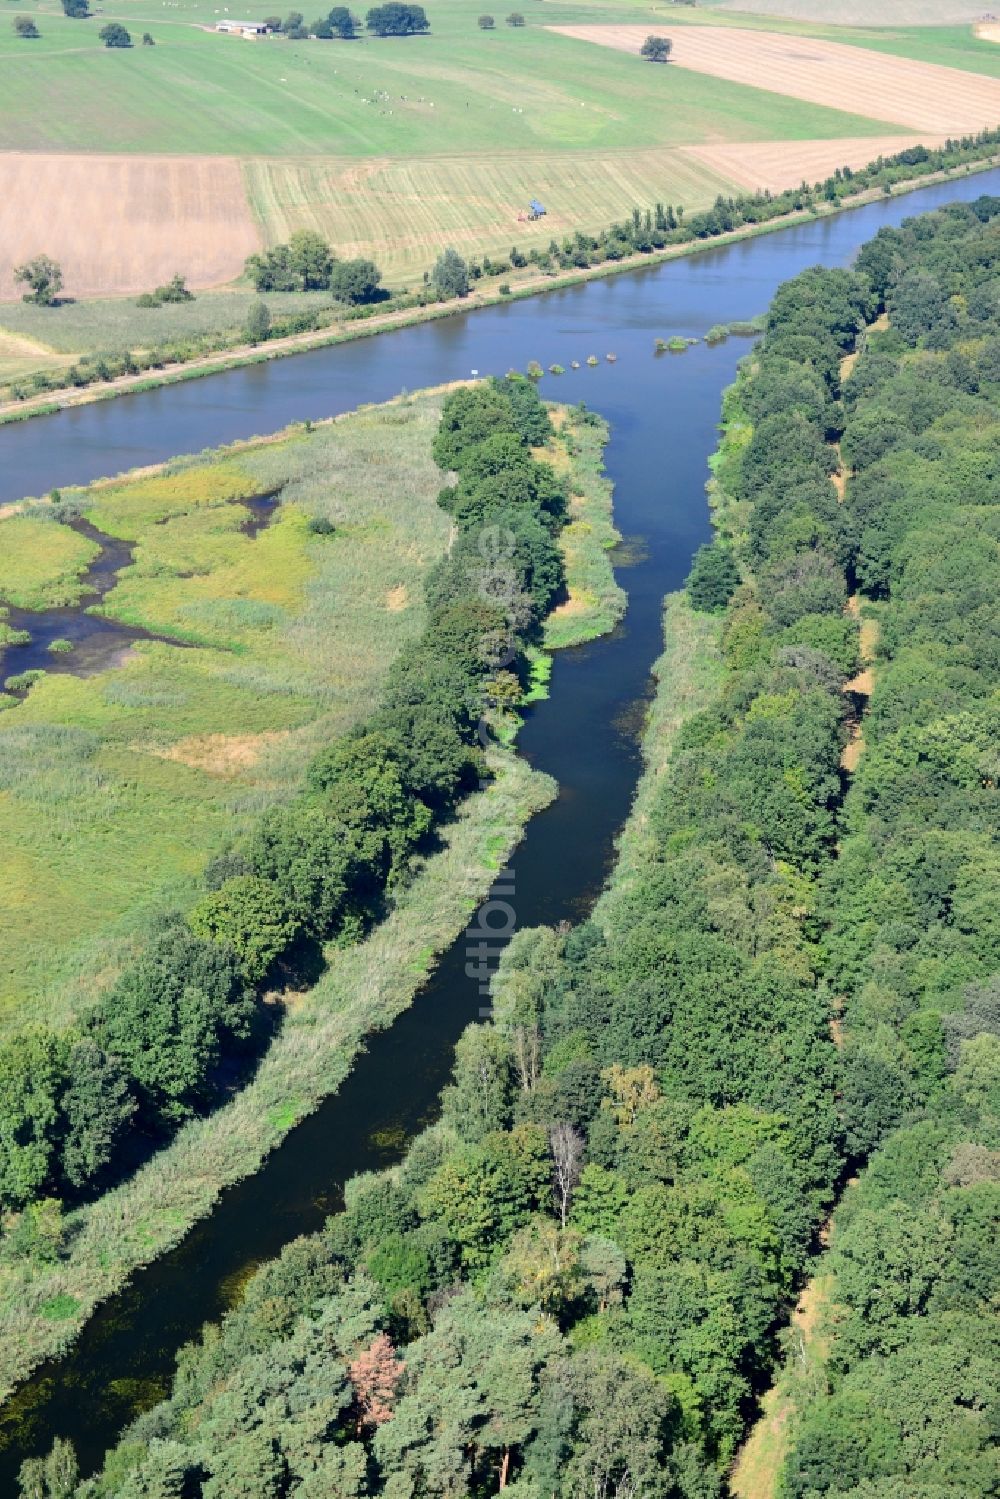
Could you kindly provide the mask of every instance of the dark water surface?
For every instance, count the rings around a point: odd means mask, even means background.
[[[613,435],[605,456],[620,530],[644,542],[620,577],[630,596],[627,617],[610,638],[556,654],[550,699],[531,714],[518,741],[522,752],[560,783],[557,801],[533,820],[504,880],[504,893],[522,927],[580,917],[600,889],[640,771],[635,708],[648,693],[650,666],[661,649],[661,598],[686,576],[693,550],[710,534],[704,488],[723,388],[733,379],[745,340],[654,357],[654,337],[702,336],[712,324],[748,318],[765,309],[778,284],[811,264],[843,265],[880,226],[949,201],[1000,190],[1000,171],[934,188],[675,262],[544,296],[32,421],[0,432],[0,502],[274,429],[291,420],[322,417],[451,379],[524,367],[529,360],[566,365],[568,374],[541,382],[546,397],[590,404],[610,421]],[[316,1229],[338,1203],[345,1178],[398,1159],[407,1136],[434,1117],[437,1095],[450,1069],[454,1041],[481,1006],[478,983],[465,975],[465,938],[442,957],[431,981],[391,1029],[376,1036],[339,1093],[290,1134],[257,1175],[226,1192],[211,1216],[95,1314],[67,1358],[45,1365],[8,1405],[0,1432],[0,1495],[14,1494],[18,1464],[62,1434],[73,1440],[86,1471],[93,1469],[127,1420],[165,1388],[177,1348],[222,1311],[241,1276],[296,1235]]]
[[[84,593],[78,604],[35,610],[5,604],[4,622],[12,629],[29,632],[29,641],[0,648],[0,680],[32,670],[67,673],[82,677],[91,676],[125,662],[134,643],[150,639],[182,647],[183,643],[98,613],[102,599],[115,587],[120,571],[133,562],[134,544],[106,534],[81,517],[68,522],[69,527],[101,548],[80,581]],[[239,529],[253,539],[271,522],[281,497],[277,492],[243,499],[238,502],[247,514]],[[52,642],[65,642],[72,646],[72,650],[51,650]]]
[[[8,606],[4,621],[13,629],[30,633],[28,642],[0,648],[0,679],[30,671],[67,672],[80,676],[92,675],[123,662],[135,641],[157,638],[145,630],[87,612],[114,586],[118,572],[132,562],[132,544],[99,531],[82,518],[71,522],[71,528],[102,548],[80,581],[85,593],[80,604],[39,610]],[[55,653],[49,648],[54,641],[67,641],[73,650]]]

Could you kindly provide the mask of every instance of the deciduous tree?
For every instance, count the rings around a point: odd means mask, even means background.
[[[109,22],[99,30],[98,35],[106,48],[130,48],[132,44],[131,35],[125,27],[117,22]]]
[[[42,254],[15,268],[14,273],[15,280],[27,285],[31,289],[23,295],[23,300],[49,306],[56,305],[58,294],[63,285],[62,267],[49,256]]]
[[[650,34],[645,39],[640,50],[640,55],[648,61],[664,63],[668,60],[672,47],[672,42],[667,38],[658,35]]]

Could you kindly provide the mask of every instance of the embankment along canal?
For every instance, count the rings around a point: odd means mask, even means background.
[[[722,397],[748,344],[739,339],[654,357],[655,337],[702,337],[710,326],[749,318],[765,309],[779,283],[812,264],[844,265],[879,227],[949,202],[1000,190],[1000,171],[941,185],[660,266],[295,357],[59,413],[0,431],[0,503],[279,428],[292,421],[327,417],[410,390],[538,362],[563,364],[567,374],[543,378],[543,394],[564,401],[583,401],[609,419],[612,436],[606,454],[619,530],[638,541],[620,578],[630,597],[627,618],[611,636],[556,656],[550,699],[532,711],[519,739],[520,751],[559,782],[559,797],[530,826],[499,891],[521,927],[581,918],[601,887],[640,772],[637,710],[650,691],[650,669],[661,648],[661,598],[682,583],[695,548],[710,535],[704,487]],[[84,1471],[92,1471],[128,1420],[163,1393],[178,1347],[223,1310],[241,1276],[297,1235],[317,1229],[337,1204],[344,1179],[397,1160],[409,1135],[433,1117],[458,1034],[480,1011],[479,980],[466,974],[466,937],[449,949],[411,1008],[388,1031],[375,1035],[342,1090],[291,1133],[258,1174],[230,1189],[178,1248],[137,1274],[128,1288],[99,1309],[68,1356],[43,1366],[11,1400],[0,1418],[0,1495],[13,1495],[23,1457],[46,1451],[57,1434],[74,1441]]]

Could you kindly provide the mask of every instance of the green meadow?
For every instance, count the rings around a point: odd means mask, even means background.
[[[829,137],[884,133],[884,127],[865,118],[676,69],[656,69],[541,29],[578,20],[646,21],[651,13],[643,6],[552,4],[532,0],[524,28],[507,27],[501,10],[495,31],[482,32],[476,22],[482,8],[463,0],[429,0],[430,35],[405,39],[360,38],[351,42],[265,40],[251,43],[200,28],[214,25],[222,10],[191,0],[165,5],[139,0],[109,5],[107,11],[138,35],[149,28],[157,45],[113,53],[99,45],[96,20],[74,21],[57,14],[52,0],[30,0],[18,9],[35,17],[42,36],[29,44],[0,27],[0,59],[5,83],[0,99],[0,136],[7,150],[73,150],[218,154],[246,157],[418,157],[456,152],[488,158],[525,151],[621,150],[704,141]],[[239,13],[256,20],[270,13],[265,0],[251,0]]]
[[[61,492],[60,506],[134,546],[132,561],[100,604],[100,613],[166,638],[137,642],[119,664],[89,677],[51,670],[23,698],[0,696],[0,844],[4,848],[6,921],[0,926],[0,1029],[23,1021],[25,1009],[58,1025],[89,1006],[144,934],[150,915],[168,904],[184,909],[208,860],[265,807],[290,794],[316,749],[370,712],[400,646],[423,630],[423,576],[447,546],[451,523],[436,502],[442,476],[429,454],[442,396],[430,392],[196,458],[175,460],[162,471]],[[625,601],[606,560],[617,538],[611,519],[611,490],[600,467],[606,431],[602,424],[561,433],[543,456],[570,476],[574,511],[564,544],[571,607],[552,615],[545,642],[553,648],[602,633],[620,616]],[[80,575],[94,558],[95,545],[55,519],[47,503],[0,520],[0,598],[37,608],[81,601]],[[243,499],[278,492],[280,501],[268,524],[251,537]],[[16,672],[16,651],[10,651],[3,669]]]
[[[66,300],[56,307],[42,307],[18,301],[0,305],[0,323],[11,338],[10,353],[5,351],[3,334],[0,330],[0,381],[22,374],[21,366],[39,368],[39,361],[14,343],[16,339],[33,339],[59,354],[73,355],[87,349],[121,350],[153,347],[165,343],[244,328],[251,304],[263,299],[275,318],[331,306],[330,292],[290,292],[259,295],[248,287],[219,292],[202,291],[191,301],[146,308],[137,307],[135,297]]]
[[[0,841],[5,849],[5,921],[0,928],[0,1024],[22,1017],[25,1005],[57,1022],[68,1018],[114,970],[149,910],[172,900],[183,907],[197,875],[239,823],[292,788],[316,745],[370,710],[397,650],[423,627],[422,578],[447,543],[448,519],[435,503],[441,477],[429,454],[440,401],[429,395],[202,459],[172,464],[165,473],[62,495],[99,528],[135,543],[134,562],[103,601],[102,611],[179,643],[139,642],[122,664],[90,678],[54,671],[35,684],[21,704],[6,695],[0,719]],[[0,521],[0,596],[37,606],[70,601],[94,547],[39,509]],[[282,488],[275,519],[253,539],[240,528],[248,513],[236,500]],[[310,527],[317,519],[333,524],[333,533],[319,536]]]

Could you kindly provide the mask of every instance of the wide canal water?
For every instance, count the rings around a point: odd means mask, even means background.
[[[453,379],[525,368],[528,360],[564,365],[568,373],[541,382],[547,398],[586,403],[610,420],[612,437],[606,452],[618,526],[635,545],[619,577],[629,596],[628,616],[611,637],[556,655],[550,699],[531,713],[519,739],[521,752],[559,783],[559,798],[532,822],[503,882],[521,927],[584,916],[602,885],[641,770],[637,732],[661,638],[661,598],[683,582],[694,549],[710,534],[704,487],[723,392],[748,346],[744,339],[654,356],[655,337],[702,336],[711,325],[749,318],[765,309],[779,283],[812,264],[844,265],[879,227],[951,201],[1000,191],[1000,172],[993,171],[669,263],[539,297],[42,418],[0,431],[0,503],[338,412]],[[457,1037],[481,1007],[478,981],[465,976],[466,942],[462,937],[446,954],[409,1011],[372,1041],[339,1093],[290,1134],[257,1175],[231,1188],[177,1249],[135,1275],[129,1287],[98,1310],[67,1357],[43,1366],[0,1414],[0,1495],[15,1495],[17,1470],[24,1457],[47,1450],[56,1434],[73,1440],[84,1471],[92,1471],[128,1420],[164,1391],[178,1347],[220,1314],[245,1273],[295,1236],[317,1229],[336,1206],[346,1178],[397,1160],[409,1135],[433,1118]]]

